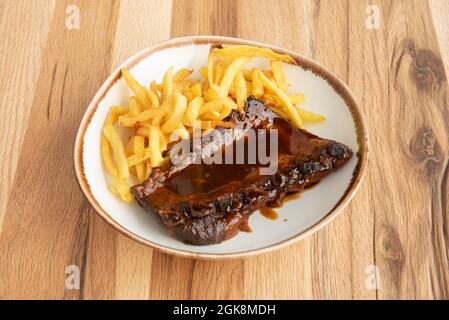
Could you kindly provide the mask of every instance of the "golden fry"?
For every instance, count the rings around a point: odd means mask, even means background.
[[[150,159],[152,168],[160,166],[163,160],[162,153],[160,150],[160,137],[162,133],[158,127],[154,125],[151,125],[150,130],[149,143]]]
[[[123,76],[125,81],[130,89],[134,92],[135,95],[137,100],[142,107],[146,109],[150,107],[151,106],[151,102],[147,94],[145,87],[144,87],[138,83],[136,79],[132,76],[128,69],[122,69],[121,72]]]
[[[305,102],[305,98],[304,94],[300,93],[298,94],[293,94],[289,95],[290,101],[294,104],[303,103]]]
[[[218,56],[216,57],[231,56],[240,57],[242,56],[251,58],[256,57],[273,58],[278,59],[285,62],[292,63],[296,63],[289,55],[279,54],[269,49],[245,45],[236,45],[234,46],[230,46],[212,51],[211,55]]]
[[[325,116],[308,111],[297,107],[297,111],[300,116],[304,121],[316,123],[316,122],[320,122],[326,120]]]
[[[192,124],[195,120],[197,120],[200,110],[201,107],[204,103],[204,98],[200,97],[195,97],[188,105],[185,116],[188,123]]]
[[[162,132],[166,134],[170,133],[171,132],[179,126],[182,122],[183,117],[187,107],[187,100],[183,95],[179,93],[175,93],[174,96],[174,103],[173,112],[163,125],[161,127]]]
[[[221,110],[222,107],[225,100],[224,98],[219,98],[208,102],[201,105],[199,112],[200,115],[202,115],[210,111],[217,111]]]
[[[264,93],[263,85],[259,78],[260,69],[253,68],[251,72],[252,88],[252,94],[256,97],[261,97]]]
[[[170,67],[166,72],[163,78],[162,87],[162,101],[164,101],[172,94],[173,90],[173,67]]]
[[[287,92],[288,88],[288,87],[284,71],[283,72],[282,62],[279,60],[272,60],[271,59],[270,64],[274,79],[278,86],[282,91]]]
[[[247,85],[245,79],[241,70],[237,72],[237,74],[234,81],[236,89],[236,98],[237,102],[238,110],[243,110],[247,97]]]
[[[133,117],[125,116],[120,116],[118,121],[121,126],[129,127],[133,127],[139,122],[141,123],[155,118],[164,116],[165,115],[169,112],[167,109],[163,108],[159,108],[155,109],[152,109],[146,110],[142,112],[137,116]]]
[[[289,119],[296,125],[299,127],[302,127],[302,122],[296,110],[286,93],[285,93],[271,80],[263,73],[259,73],[259,77],[264,86],[265,86],[274,92],[279,98],[282,104],[286,109],[286,111],[289,115]]]
[[[111,147],[118,173],[118,177],[121,179],[128,179],[129,175],[129,171],[126,159],[125,151],[121,140],[118,134],[113,125],[108,125],[103,128],[103,132]]]
[[[140,107],[135,97],[131,97],[129,103],[129,113],[127,113],[131,116],[137,116],[141,111]]]
[[[181,69],[180,69],[175,73],[173,77],[173,81],[176,83],[178,83],[182,81],[188,77],[189,76],[190,76],[193,71],[194,70],[183,68]]]
[[[198,83],[193,85],[190,87],[191,92],[194,98],[195,97],[201,97],[202,94],[201,85],[202,84]]]
[[[225,97],[228,95],[229,89],[237,73],[244,64],[248,63],[250,59],[246,57],[238,57],[227,67],[220,83],[220,89],[219,93],[221,97]]]
[[[144,137],[142,136],[133,136],[133,150],[135,155],[140,158],[144,158],[143,157],[145,153],[144,146]],[[139,163],[135,165],[136,174],[139,180],[139,182],[143,182],[143,181],[145,177],[145,167],[144,163]]]

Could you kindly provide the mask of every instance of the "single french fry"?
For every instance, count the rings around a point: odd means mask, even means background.
[[[170,116],[161,127],[162,132],[166,134],[169,133],[178,127],[182,122],[183,117],[187,107],[187,100],[183,95],[179,93],[175,93],[174,96],[174,101],[173,112]]]
[[[158,127],[154,125],[151,125],[150,128],[149,144],[150,158],[152,168],[160,166],[163,160],[162,153],[160,150],[160,137],[162,133]]]
[[[137,116],[133,117],[125,116],[120,116],[118,121],[121,126],[130,127],[134,127],[138,121],[141,123],[158,117],[162,117],[166,115],[166,114],[170,111],[164,108],[151,108],[153,109],[146,110],[142,112]]]
[[[144,109],[148,109],[151,105],[151,101],[147,95],[146,88],[140,84],[138,82],[131,74],[128,69],[121,69],[121,72],[124,78],[124,79],[128,86],[134,93],[138,102]]]
[[[121,140],[118,134],[113,125],[108,125],[103,128],[103,132],[111,147],[113,156],[114,156],[114,161],[117,167],[118,175],[119,179],[128,179],[129,175],[129,171],[126,159],[125,151]]]
[[[295,108],[291,102],[287,94],[281,90],[278,86],[263,73],[259,73],[259,77],[264,86],[265,86],[274,92],[279,98],[282,104],[282,106],[286,108],[286,111],[289,115],[290,120],[296,125],[299,127],[302,127],[302,122]]]
[[[159,96],[158,83],[157,85],[156,80],[155,82],[154,80],[150,82],[150,88],[153,93],[157,96]]]
[[[202,95],[201,85],[202,84],[198,83],[193,85],[190,87],[190,90],[194,98],[197,97],[201,97]]]
[[[212,51],[211,55],[219,57],[228,56],[243,56],[251,58],[254,57],[258,57],[273,58],[278,59],[285,62],[291,63],[295,63],[294,59],[292,59],[289,55],[279,54],[269,49],[245,45],[234,45]]]
[[[152,173],[152,169],[151,164],[149,161],[146,161],[145,164],[146,169],[145,174],[145,178],[144,180],[148,179],[151,173]]]
[[[296,94],[290,94],[289,97],[292,103],[294,104],[303,103],[305,102],[305,98],[304,94],[300,93]]]
[[[129,113],[128,111],[129,116],[136,116],[141,113],[141,109],[138,103],[136,98],[135,97],[131,97],[129,101]]]
[[[200,108],[199,113],[200,116],[210,111],[217,111],[221,110],[222,107],[225,100],[224,98],[219,98],[214,100],[213,100],[206,103],[202,104]]]
[[[204,103],[204,98],[200,97],[196,97],[191,101],[189,103],[186,112],[185,117],[188,123],[192,123],[196,120],[197,120],[200,110],[201,107]]]
[[[244,77],[246,81],[252,81],[252,71],[247,69],[243,69],[242,72]]]
[[[175,73],[173,77],[173,81],[176,83],[178,83],[182,81],[192,74],[193,70],[191,69],[183,68],[181,69],[180,69]]]
[[[307,110],[302,109],[298,107],[297,106],[297,111],[300,117],[305,121],[315,123],[320,122],[326,120],[325,116],[311,112]]]
[[[146,126],[143,126],[137,129],[136,134],[144,137],[149,137],[150,128]]]
[[[236,89],[236,98],[237,102],[238,110],[243,110],[247,97],[247,85],[245,79],[241,70],[239,71],[238,71],[234,80],[235,85]]]
[[[208,59],[207,73],[207,77],[209,84],[209,85],[211,88],[214,83],[214,79],[213,77],[214,73],[214,58],[212,54],[209,54]]]
[[[145,89],[147,95],[151,102],[151,107],[155,108],[158,107],[159,107],[160,103],[158,95],[154,93],[152,89],[151,88],[149,89]]]
[[[132,136],[129,140],[125,148],[125,154],[127,158],[133,154],[134,154],[134,142],[135,136]]]
[[[214,72],[214,76],[213,78],[214,84],[220,84],[221,78],[222,80],[225,71],[225,67],[222,63],[218,63],[215,65]]]
[[[225,97],[228,95],[229,89],[237,73],[244,64],[248,63],[250,59],[246,57],[238,57],[227,67],[223,76],[222,81],[221,79],[219,90],[220,88],[219,94],[221,97]]]
[[[140,158],[143,158],[145,153],[144,146],[144,137],[142,136],[133,136],[133,150],[135,155]],[[136,174],[140,182],[142,182],[145,178],[145,167],[144,163],[139,163],[135,165]]]
[[[274,79],[278,86],[282,91],[287,92],[288,88],[288,87],[284,71],[283,72],[282,62],[279,60],[272,60],[271,59],[270,64]]]
[[[163,78],[162,87],[162,101],[164,101],[172,94],[173,90],[173,66],[166,71],[166,72]]]

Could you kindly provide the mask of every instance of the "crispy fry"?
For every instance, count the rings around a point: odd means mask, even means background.
[[[149,137],[149,133],[150,129],[145,125],[137,129],[136,134],[137,135],[139,135],[145,137]]]
[[[271,80],[263,73],[259,73],[259,77],[264,86],[265,86],[273,91],[279,98],[282,104],[282,106],[286,108],[286,112],[289,116],[289,117],[293,122],[293,123],[299,127],[302,127],[302,122],[296,110],[286,93],[285,93]]]
[[[288,88],[286,79],[285,74],[283,70],[282,63],[280,60],[272,60],[271,59],[270,64],[274,79],[278,86],[282,91],[287,92]]]
[[[252,94],[256,97],[258,98],[262,96],[264,93],[263,85],[259,78],[259,76],[260,70],[256,68],[253,68],[251,72],[252,90]]]
[[[225,97],[228,95],[229,89],[234,79],[234,78],[239,70],[244,64],[248,63],[250,59],[246,57],[238,57],[227,67],[220,83],[220,89],[219,93],[221,97]]]
[[[158,127],[154,125],[151,125],[150,130],[149,143],[150,159],[152,168],[160,166],[163,160],[162,153],[160,150],[160,137],[162,133]]]
[[[128,69],[122,69],[121,72],[125,81],[130,89],[133,91],[139,104],[145,109],[149,108],[151,106],[151,102],[148,96],[147,97],[147,92],[145,88],[140,84],[137,81],[131,74]]]
[[[173,112],[163,125],[161,127],[162,132],[167,134],[171,132],[179,126],[182,122],[183,117],[187,107],[187,100],[183,95],[179,93],[175,93],[174,96],[174,103]]]
[[[301,118],[305,121],[314,123],[319,122],[326,120],[325,116],[311,112],[307,110],[302,109],[298,107],[297,106],[297,111]]]
[[[221,63],[217,63],[214,70],[214,75],[213,80],[214,84],[220,84],[220,82],[223,77],[225,70],[225,66]]]
[[[121,179],[128,179],[129,175],[129,171],[126,159],[125,151],[123,145],[119,136],[113,125],[108,125],[103,128],[103,132],[111,147],[113,156],[114,156],[114,161],[117,167],[118,177]]]
[[[303,103],[305,102],[305,98],[304,94],[298,93],[300,94],[293,94],[289,95],[290,101],[294,104]]]
[[[211,55],[213,54],[209,54],[208,60],[207,73],[207,78],[210,86],[212,86],[214,83],[214,77],[213,79],[214,73],[214,57]]]
[[[102,133],[101,142],[101,154],[104,165],[106,170],[111,177],[112,178],[118,179],[118,172],[112,160],[111,150],[110,149],[110,145],[105,135]],[[126,109],[122,107],[114,106],[110,110],[106,118],[104,125],[105,126],[113,125],[117,120],[119,116],[126,113]]]
[[[144,147],[144,137],[140,136],[133,136],[133,150],[135,155],[140,158],[143,158],[145,152]],[[143,182],[145,175],[145,167],[144,163],[139,163],[135,165],[136,176],[137,175],[139,182]]]
[[[198,83],[193,85],[190,87],[191,92],[194,98],[195,97],[201,97],[202,94],[201,85],[202,84]]]
[[[246,81],[252,81],[252,74],[251,70],[245,69],[243,69],[242,72],[244,77]]]
[[[144,122],[154,118],[161,117],[165,115],[170,111],[164,108],[158,108],[156,109],[152,109],[146,110],[142,112],[137,116],[133,117],[125,116],[120,116],[118,121],[121,126],[129,127],[133,127],[139,122]]]
[[[246,45],[236,45],[234,46],[230,46],[212,51],[212,55],[219,57],[228,56],[243,56],[251,58],[254,57],[258,57],[273,58],[278,59],[285,62],[292,63],[296,63],[290,56],[276,53],[270,49],[250,46]]]
[[[182,81],[188,77],[189,76],[190,76],[193,71],[194,70],[190,69],[189,69],[184,68],[180,69],[175,73],[173,77],[173,81],[176,83],[178,83]]]
[[[237,102],[238,110],[243,110],[247,96],[247,85],[245,79],[241,70],[237,72],[237,74],[234,80],[234,81],[236,88],[236,98]]]
[[[128,114],[131,116],[137,116],[141,111],[141,109],[135,97],[134,96],[130,98],[129,105],[129,110]]]
[[[221,110],[222,107],[225,100],[224,98],[220,98],[213,100],[206,103],[202,104],[200,108],[199,113],[201,115],[205,114],[210,111],[217,111]]]
[[[145,89],[148,97],[149,98],[151,102],[151,106],[155,108],[158,107],[159,107],[160,103],[158,95],[154,93],[152,89],[151,88],[149,89]]]
[[[189,124],[192,124],[198,117],[200,109],[204,102],[204,98],[200,97],[195,97],[188,105],[185,116],[186,119]]]
[[[164,101],[172,94],[173,90],[173,66],[166,71],[166,72],[163,78],[162,87],[162,101]]]

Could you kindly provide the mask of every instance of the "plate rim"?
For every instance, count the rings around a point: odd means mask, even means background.
[[[139,51],[128,58],[115,69],[102,84],[95,94],[84,113],[77,131],[74,146],[74,167],[79,187],[90,204],[101,218],[122,234],[140,243],[162,252],[182,257],[206,259],[231,259],[242,258],[257,255],[276,250],[303,239],[317,231],[326,225],[341,213],[342,209],[350,202],[358,190],[365,174],[369,151],[369,140],[365,117],[355,97],[346,83],[340,79],[332,72],[319,63],[290,50],[260,42],[238,38],[206,35],[188,36],[169,39],[150,46]],[[357,162],[352,179],[345,191],[336,204],[325,216],[301,232],[289,238],[261,248],[231,253],[202,253],[168,247],[140,237],[117,222],[104,210],[93,195],[84,172],[83,156],[84,152],[84,136],[99,105],[110,89],[121,77],[120,69],[126,67],[130,69],[147,57],[156,52],[169,48],[180,47],[188,45],[219,44],[241,44],[268,48],[277,52],[290,55],[301,67],[312,72],[326,81],[343,100],[351,113],[355,125],[357,138],[358,150],[356,154]]]

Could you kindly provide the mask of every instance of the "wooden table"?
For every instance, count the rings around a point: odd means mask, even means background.
[[[88,1],[2,0],[0,4],[0,71],[1,114],[0,119],[0,298],[101,299],[141,298],[145,299],[254,298],[331,298],[364,299],[449,298],[448,244],[449,240],[449,94],[447,76],[449,68],[449,3],[445,0],[397,0],[261,1],[198,1],[184,0],[162,1]],[[261,41],[294,50],[325,65],[349,85],[363,108],[369,128],[371,151],[367,174],[358,194],[340,216],[313,236],[279,251],[247,259],[224,261],[207,261],[184,259],[156,252],[119,234],[99,218],[81,194],[73,170],[73,143],[77,128],[86,107],[100,85],[120,62],[140,49],[173,37],[197,34],[226,35]],[[365,22],[373,12],[370,4],[376,4],[381,17],[379,30],[367,28]],[[80,9],[80,29],[66,28],[67,16],[74,12],[71,3]],[[70,264],[80,269],[80,288],[65,286],[70,273]]]

